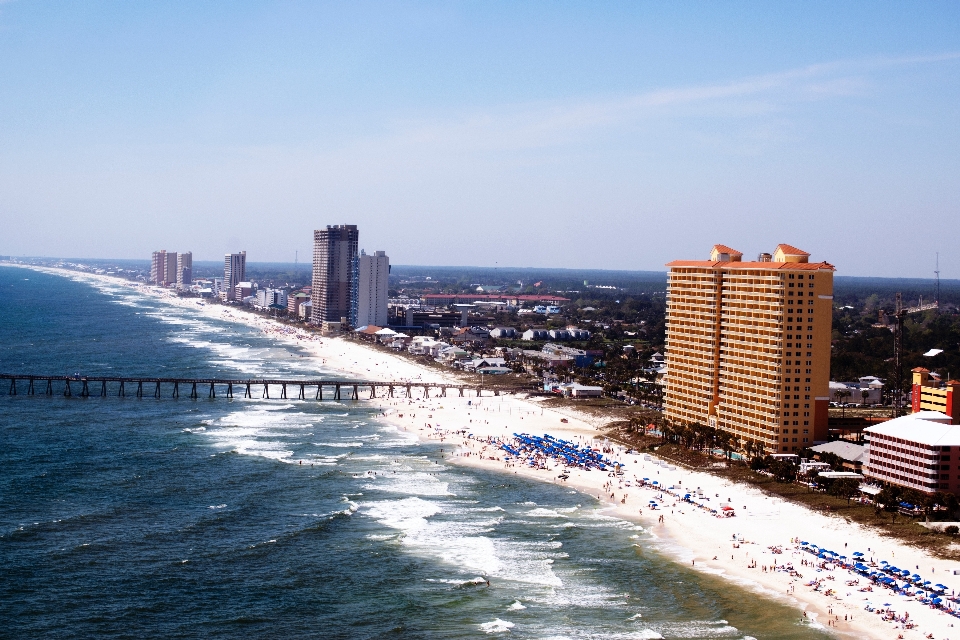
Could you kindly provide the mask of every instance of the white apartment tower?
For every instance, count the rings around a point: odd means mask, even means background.
[[[177,254],[176,265],[176,281],[178,290],[182,290],[192,284],[192,252]]]
[[[237,285],[245,280],[245,271],[246,251],[232,254],[225,254],[225,260],[223,288],[221,295],[222,301],[234,301],[236,297],[235,293]]]
[[[151,282],[160,286],[166,286],[177,281],[177,268],[178,254],[175,252],[168,252],[165,250],[153,251],[151,263],[151,274],[150,278]]]
[[[377,251],[372,255],[361,254],[359,258],[359,279],[356,327],[372,325],[384,327],[388,324],[388,277],[390,270],[389,258],[384,251]]]

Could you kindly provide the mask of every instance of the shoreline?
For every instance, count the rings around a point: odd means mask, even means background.
[[[615,452],[608,455],[625,463],[625,484],[601,471],[572,470],[568,481],[558,481],[559,467],[543,470],[504,465],[502,451],[486,443],[487,439],[512,438],[515,431],[597,443],[596,419],[567,407],[563,412],[543,407],[535,400],[508,395],[494,397],[380,398],[375,401],[384,410],[378,420],[417,435],[418,439],[444,442],[444,460],[459,465],[521,475],[539,482],[562,483],[602,503],[606,513],[640,524],[652,538],[652,546],[665,557],[728,580],[742,588],[792,606],[817,629],[860,638],[925,638],[929,632],[938,640],[960,637],[959,619],[879,588],[870,594],[858,591],[866,582],[852,588],[844,585],[849,578],[845,570],[820,571],[800,563],[815,557],[795,549],[792,539],[809,541],[844,553],[858,550],[916,571],[930,580],[959,586],[960,578],[952,575],[957,563],[942,560],[837,517],[826,516],[744,485],[737,485],[706,473],[659,466],[655,456],[622,453],[622,447],[608,442]],[[323,367],[362,377],[369,374],[401,380],[455,383],[457,378],[343,338],[323,338],[237,308],[218,305],[196,305],[196,299],[178,298],[161,289],[113,277],[55,268],[10,264],[19,267],[71,278],[125,286],[174,306],[200,310],[202,315],[254,327],[276,340],[302,348]],[[719,519],[663,493],[661,508],[651,512],[648,501],[662,493],[636,484],[643,477],[686,491],[700,487],[714,509],[729,501],[735,506],[736,517]],[[908,611],[917,628],[903,629],[882,621],[880,616],[863,610],[867,600],[879,609],[888,601],[899,616]],[[804,585],[813,577],[826,578],[838,593],[829,597]],[[763,571],[763,567],[792,561],[802,579],[783,572]],[[472,438],[453,434],[465,428]],[[827,625],[827,617],[836,618],[836,626]],[[782,547],[782,553],[773,553],[771,547]],[[374,401],[359,400],[371,407]]]

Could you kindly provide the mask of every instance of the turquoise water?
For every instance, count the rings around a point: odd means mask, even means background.
[[[634,524],[606,516],[595,501],[563,488],[445,464],[437,447],[378,422],[375,403],[224,399],[9,396],[0,388],[0,637],[99,637],[544,638],[817,638],[824,633],[801,625],[798,612],[667,559],[662,543]],[[312,361],[252,329],[203,317],[197,310],[173,308],[121,286],[106,286],[0,266],[0,371],[61,374],[317,376],[325,372]]]

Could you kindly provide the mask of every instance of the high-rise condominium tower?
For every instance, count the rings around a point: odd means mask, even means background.
[[[225,301],[234,301],[236,298],[236,285],[245,280],[245,271],[246,251],[232,254],[225,254],[225,260],[223,288],[221,295],[221,299]]]
[[[350,318],[356,292],[354,267],[358,249],[358,231],[356,225],[328,225],[326,229],[315,230],[311,300],[312,306],[312,323],[319,324],[326,322],[340,322],[342,318]]]
[[[356,327],[372,325],[384,327],[388,324],[388,277],[390,270],[389,258],[384,251],[376,251],[374,255],[360,254],[358,274],[359,279],[356,317],[350,321]]]
[[[668,264],[667,355],[667,384],[664,402],[665,416],[678,423],[711,425],[731,434],[736,448],[747,449],[749,444],[761,445],[767,453],[793,452],[827,439],[833,284],[834,267],[827,262],[810,263],[808,253],[781,243],[772,254],[762,253],[756,262],[743,262],[742,253],[722,245],[714,246],[709,261],[675,261]]]
[[[176,266],[176,281],[178,289],[183,289],[192,283],[192,252],[177,254]]]
[[[165,286],[177,282],[177,266],[178,254],[174,252],[168,252],[165,250],[153,251],[151,263],[151,274],[150,278],[151,282],[160,286]]]

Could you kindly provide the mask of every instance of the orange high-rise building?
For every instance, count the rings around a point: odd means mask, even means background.
[[[834,266],[825,262],[811,263],[806,252],[781,243],[772,254],[762,253],[756,262],[743,262],[742,253],[722,245],[714,246],[709,261],[675,261],[668,264],[667,354],[667,384],[664,402],[665,416],[675,422],[707,424],[731,433],[741,450],[750,442],[761,443],[767,453],[790,453],[827,439]]]

